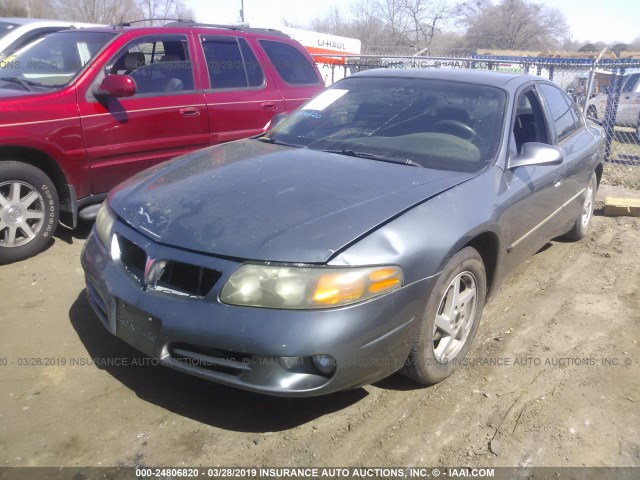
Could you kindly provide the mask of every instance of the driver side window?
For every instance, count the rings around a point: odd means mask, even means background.
[[[521,153],[523,144],[530,142],[548,143],[545,123],[542,108],[534,89],[529,89],[521,94],[518,99],[514,122],[513,131],[517,152]]]
[[[164,95],[193,90],[194,86],[193,74],[191,65],[186,37],[177,35],[163,37],[144,38],[133,42],[126,46],[115,58],[111,66],[107,67],[107,73],[114,74],[129,75],[136,83],[136,96],[143,95]]]

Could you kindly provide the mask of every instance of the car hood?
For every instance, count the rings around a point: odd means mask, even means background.
[[[234,258],[288,262],[325,263],[337,252],[408,209],[477,175],[419,168],[304,149],[267,144],[256,140],[245,140],[198,151],[141,174],[116,188],[110,197],[111,207],[121,219],[142,233],[160,243],[185,249]]]

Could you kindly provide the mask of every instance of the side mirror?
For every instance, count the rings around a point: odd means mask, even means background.
[[[135,82],[131,77],[124,75],[111,74],[106,76],[98,87],[93,89],[94,96],[99,97],[128,97],[133,96],[136,92],[136,87]]]
[[[510,159],[508,163],[508,168],[512,169],[523,166],[548,165],[557,165],[562,163],[563,159],[563,154],[559,148],[546,144],[534,142],[523,143],[521,153]]]

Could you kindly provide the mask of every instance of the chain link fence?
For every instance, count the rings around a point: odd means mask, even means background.
[[[585,113],[604,128],[606,133],[605,172],[603,182],[640,190],[640,59],[601,59],[518,57],[469,54],[459,57],[451,56],[441,57],[374,55],[335,57],[330,60],[323,54],[323,62],[318,65],[327,85],[356,72],[376,68],[415,69],[443,68],[456,69],[479,69],[536,75],[553,81],[569,94]]]

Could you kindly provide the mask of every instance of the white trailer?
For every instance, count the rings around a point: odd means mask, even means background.
[[[344,77],[345,75],[344,69],[346,64],[346,57],[337,57],[336,55],[361,55],[361,41],[357,39],[295,28],[287,27],[279,27],[279,30],[301,43],[314,58],[323,77],[326,85],[330,85],[334,81]],[[331,55],[326,57],[322,55]]]

